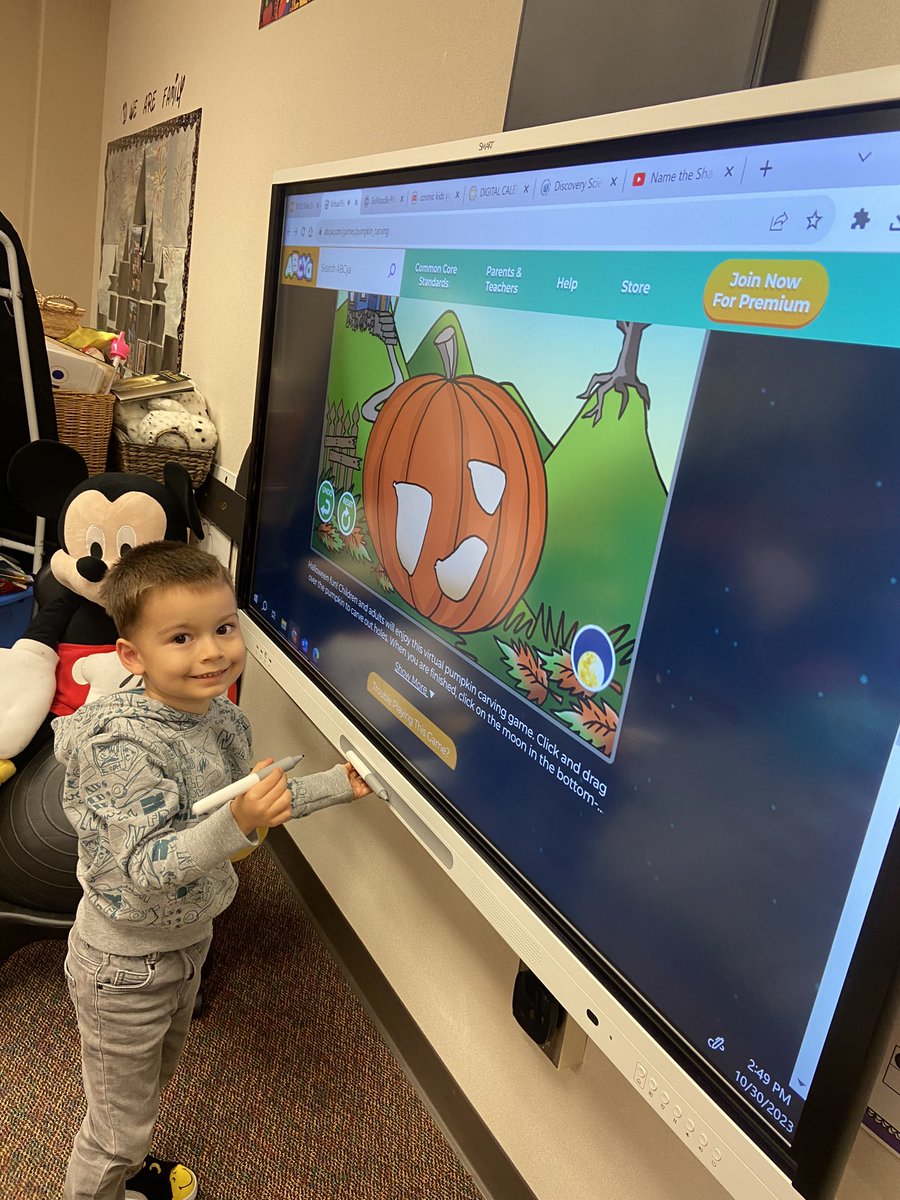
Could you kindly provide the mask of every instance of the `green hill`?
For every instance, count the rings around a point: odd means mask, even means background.
[[[629,402],[620,418],[618,397],[608,396],[601,420],[584,419],[584,414],[594,403],[589,401],[549,455],[546,465],[548,492],[548,519],[545,547],[534,579],[525,596],[533,612],[542,604],[557,614],[565,612],[568,623],[595,624],[610,629],[627,621],[634,629],[639,619],[666,500],[647,435],[645,405],[635,390],[629,387]]]
[[[446,310],[432,325],[408,360],[410,376],[434,374],[444,377],[445,373],[442,359],[434,340],[437,335],[450,326],[456,331],[457,353],[456,375],[467,375],[475,373],[467,343],[459,319],[452,310]]]

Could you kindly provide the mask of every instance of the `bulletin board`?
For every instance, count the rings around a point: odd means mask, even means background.
[[[107,147],[99,280],[97,328],[124,332],[132,351],[128,366],[137,374],[180,369],[187,300],[191,238],[202,110],[198,109],[111,142]]]

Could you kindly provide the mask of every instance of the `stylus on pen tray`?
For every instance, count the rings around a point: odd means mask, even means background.
[[[286,773],[294,768],[302,760],[303,754],[283,758],[224,787],[212,793],[194,804],[192,808],[193,815],[202,815],[220,807],[236,796],[248,790],[258,782],[265,778],[279,767]]]
[[[361,758],[356,752],[345,748],[345,755],[353,768],[376,795],[385,800],[389,800],[389,795],[382,780],[372,772],[370,767]]]

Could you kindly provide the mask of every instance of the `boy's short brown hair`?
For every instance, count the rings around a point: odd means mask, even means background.
[[[226,568],[213,556],[185,543],[167,540],[142,543],[126,553],[114,564],[101,583],[100,600],[115,624],[120,636],[128,638],[139,621],[149,593],[165,587],[184,587],[198,591],[223,584],[233,588],[233,582]]]

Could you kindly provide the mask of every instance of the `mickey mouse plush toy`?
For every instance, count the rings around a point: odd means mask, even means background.
[[[22,637],[9,649],[0,649],[0,759],[14,759],[21,767],[51,738],[50,723],[55,716],[70,714],[90,699],[137,683],[124,672],[115,652],[116,628],[98,601],[99,586],[108,569],[135,545],[164,538],[185,541],[189,529],[202,539],[200,518],[188,473],[177,461],[166,463],[163,484],[145,476],[110,472],[89,477],[86,463],[76,450],[60,442],[39,440],[22,447],[11,459],[8,474],[9,493],[30,514],[58,520],[59,547],[50,560],[53,594],[41,606]]]

